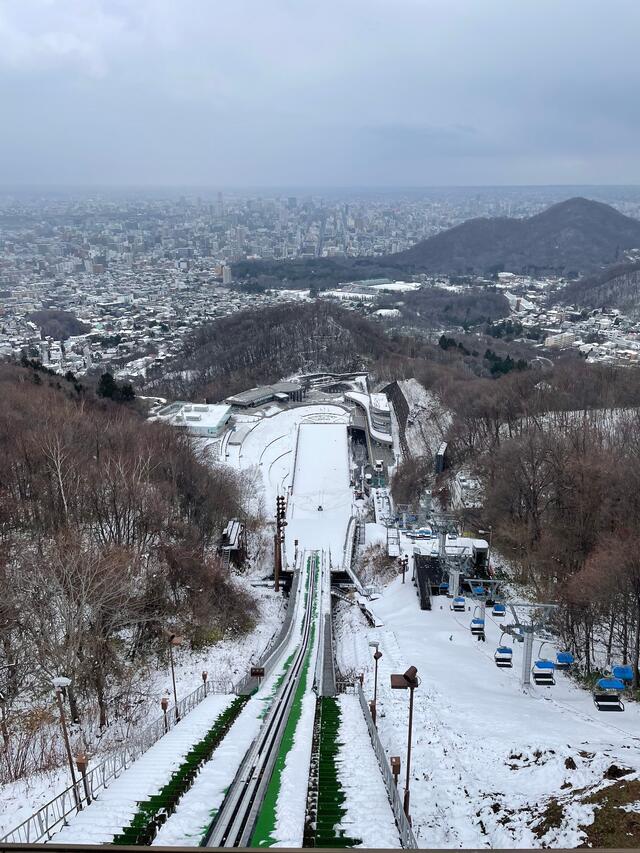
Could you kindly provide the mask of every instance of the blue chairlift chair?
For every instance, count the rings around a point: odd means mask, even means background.
[[[567,651],[561,651],[556,654],[556,668],[562,670],[567,670],[574,664],[575,660],[574,656],[571,652]]]
[[[533,679],[535,684],[539,686],[551,686],[555,685],[555,679],[554,675],[556,666],[555,662],[544,657],[542,653],[542,649],[546,643],[543,641],[540,645],[538,654],[538,658],[534,663],[532,670]]]
[[[494,660],[498,668],[512,668],[513,664],[512,657],[513,659],[513,651],[511,647],[504,645],[499,645],[494,654]]]
[[[485,630],[485,620],[479,617],[475,617],[471,619],[470,628],[471,632],[473,636],[483,635]]]
[[[612,670],[613,677],[618,679],[622,681],[627,685],[632,683],[633,679],[633,667],[630,665],[615,665]]]
[[[535,684],[539,686],[547,686],[549,687],[555,685],[555,679],[554,675],[555,669],[555,663],[552,661],[544,659],[539,659],[534,662],[532,669],[532,676]]]
[[[625,687],[624,683],[621,679],[613,677],[604,677],[597,681],[594,689],[593,698],[594,703],[598,711],[607,712],[624,712],[624,705],[620,697]]]

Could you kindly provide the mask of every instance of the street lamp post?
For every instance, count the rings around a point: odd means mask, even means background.
[[[374,678],[374,696],[373,701],[371,704],[371,711],[374,724],[376,724],[377,710],[377,691],[378,669],[378,662],[382,656],[382,652],[379,651],[379,643],[376,641],[370,641],[369,646],[375,649],[373,656],[375,661]]]
[[[412,733],[414,689],[418,686],[420,682],[417,676],[417,670],[415,666],[410,666],[404,674],[391,674],[391,685],[392,689],[409,689],[410,693],[408,729],[407,758],[405,790],[404,793],[404,811],[407,818],[410,822],[410,780]]]
[[[52,681],[55,691],[59,711],[64,743],[69,765],[72,782],[74,798],[76,805],[78,811],[82,809],[82,804],[78,795],[77,782],[66,722],[62,697],[62,691],[71,685],[71,679],[61,676],[53,679]]]
[[[81,753],[76,756],[76,763],[82,778],[87,806],[91,804],[91,799],[88,784],[86,773],[88,764],[88,759],[85,753]]]
[[[167,711],[169,703],[169,700],[167,696],[163,696],[160,703],[163,712],[164,722],[165,734],[169,731],[169,727],[167,715]]]
[[[208,672],[204,670],[202,672],[202,679],[204,687],[204,691],[205,697],[207,694],[207,686]]]
[[[180,645],[182,638],[172,633],[170,633],[168,642],[169,644],[170,661],[174,698],[174,709],[176,722],[179,722],[180,719],[178,707],[177,691],[176,687],[175,672],[173,649],[174,646]]]
[[[405,554],[404,557],[399,557],[398,559],[400,566],[400,570],[402,573],[402,583],[405,584],[405,576],[408,565],[409,560],[408,555]]]

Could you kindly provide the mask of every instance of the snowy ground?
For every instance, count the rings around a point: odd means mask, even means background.
[[[265,507],[272,512],[277,494],[283,494],[291,486],[298,426],[302,423],[334,423],[349,424],[349,414],[345,408],[334,404],[299,406],[281,411],[274,408],[270,415],[260,416],[261,413],[243,414],[236,417],[238,431],[243,438],[239,444],[229,444],[227,462],[235,467],[245,470],[260,469]]]
[[[521,646],[514,643],[514,667],[510,670],[497,670],[492,657],[501,635],[500,623],[487,617],[487,643],[478,642],[469,632],[471,613],[455,614],[449,610],[447,599],[434,598],[434,611],[420,611],[414,586],[396,578],[381,597],[368,605],[384,627],[368,628],[357,609],[341,605],[338,629],[338,662],[343,673],[366,671],[365,691],[373,693],[370,639],[378,639],[383,656],[379,668],[378,719],[381,738],[389,754],[406,755],[407,693],[390,690],[390,674],[415,665],[423,682],[416,692],[411,800],[412,822],[421,847],[502,847],[577,846],[585,839],[579,827],[592,822],[593,806],[584,804],[578,790],[602,783],[605,772],[613,764],[639,771],[640,713],[635,703],[628,703],[625,714],[605,715],[595,710],[589,692],[578,688],[567,675],[557,672],[555,688],[532,687],[524,694],[519,682]],[[560,799],[563,814],[561,820],[541,835],[535,831],[551,797]]]
[[[170,779],[173,772],[177,770],[192,746],[204,737],[213,725],[216,719],[234,698],[230,695],[212,695],[205,699],[118,778],[109,785],[90,806],[71,818],[68,826],[62,828],[54,837],[55,843],[107,844],[130,823],[138,808],[138,804],[160,790]]]
[[[287,601],[270,588],[258,584],[258,575],[248,576],[236,576],[236,583],[251,594],[257,606],[255,629],[243,636],[226,638],[213,645],[198,651],[178,647],[174,653],[176,668],[176,679],[179,698],[197,687],[201,682],[201,672],[207,670],[210,682],[216,682],[224,692],[230,692],[233,685],[245,675],[252,664],[257,662],[280,629],[286,611]],[[167,668],[158,671],[154,681],[154,689],[159,698],[163,693],[172,694],[171,671]]]
[[[320,601],[322,597],[322,586],[330,582],[328,563],[323,560],[321,564],[320,588],[316,588],[314,608],[315,631],[313,644],[310,649],[308,670],[300,715],[296,728],[293,744],[287,756],[281,777],[276,809],[275,831],[272,836],[276,842],[275,846],[302,847],[309,775],[309,769],[312,747],[316,700],[316,695],[313,691],[314,676],[321,637],[321,622],[318,617]]]
[[[292,553],[296,538],[305,548],[329,551],[333,566],[341,565],[347,527],[352,512],[353,496],[349,478],[349,454],[347,430],[345,424],[321,423],[304,423],[300,425],[296,454],[296,466],[293,488],[288,507],[288,525],[286,532],[288,553]]]
[[[258,660],[280,628],[286,608],[286,601],[271,590],[261,586],[252,586],[257,577],[241,576],[237,580],[238,584],[250,591],[257,604],[257,621],[255,629],[244,636],[227,638],[196,653],[185,647],[178,647],[175,651],[177,693],[179,699],[194,690],[202,683],[201,672],[207,670],[210,683],[217,683],[217,688],[226,692],[245,674],[251,663]],[[0,788],[0,837],[11,830],[63,790],[70,784],[69,772],[65,765],[52,772],[35,776]],[[159,668],[153,673],[148,687],[149,699],[147,711],[142,716],[136,729],[129,734],[135,738],[135,731],[159,717],[161,713],[159,702],[162,695],[173,695],[169,666]],[[97,751],[98,745],[88,752],[92,767],[108,755],[109,749]],[[83,750],[81,734],[71,729],[73,751]]]
[[[338,759],[338,778],[345,795],[345,814],[341,826],[350,837],[360,838],[364,848],[400,848],[400,844],[394,818],[363,714],[358,697],[354,695],[342,695],[338,697],[341,715],[339,738],[342,743]],[[375,815],[375,820],[371,820],[371,815]]]
[[[300,634],[304,612],[304,595],[298,595],[290,639],[273,670],[247,704],[223,741],[216,749],[211,759],[206,763],[189,791],[184,795],[176,811],[160,830],[154,844],[172,846],[197,846],[211,821],[213,814],[220,808],[227,790],[233,781],[244,756],[259,732],[277,689],[277,683],[284,671],[284,665],[300,643]],[[305,589],[305,579],[301,578],[299,589]]]

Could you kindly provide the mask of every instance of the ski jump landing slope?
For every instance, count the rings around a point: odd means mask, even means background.
[[[289,503],[288,524],[286,530],[288,554],[293,554],[294,540],[298,540],[300,546],[308,550],[319,549],[330,551],[332,564],[335,568],[341,564],[346,532],[352,508],[352,493],[350,488],[348,435],[346,425],[334,423],[301,423],[298,429],[296,456],[293,488]]]

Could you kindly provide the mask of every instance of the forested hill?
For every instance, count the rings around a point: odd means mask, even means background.
[[[533,273],[549,272],[572,276],[621,260],[625,249],[640,247],[640,222],[620,213],[609,205],[581,198],[573,198],[555,205],[535,216],[523,219],[485,218],[474,219],[436,235],[399,254],[390,256],[385,260],[415,269],[421,268],[433,272],[464,273],[483,273],[503,270]]]
[[[345,372],[363,369],[394,349],[392,342],[379,327],[353,313],[320,301],[276,306],[260,310],[240,312],[196,328],[185,343],[182,356],[169,365],[172,395],[218,399],[259,383],[297,372],[321,370]]]
[[[561,291],[560,300],[567,304],[571,304],[581,308],[616,308],[630,316],[640,316],[640,262],[615,265],[595,274],[573,282]]]
[[[640,222],[622,214],[609,205],[583,198],[572,198],[550,207],[541,213],[525,219],[501,218],[476,218],[437,234],[400,253],[379,257],[343,258],[321,258],[287,261],[243,261],[233,265],[235,277],[257,287],[275,286],[285,280],[293,287],[329,288],[340,282],[376,276],[398,276],[417,273],[440,274],[491,274],[502,270],[535,274],[549,273],[575,277],[623,260],[625,249],[640,248]]]
[[[101,728],[110,720],[125,717],[130,723],[149,706],[142,698],[147,670],[165,650],[167,627],[194,643],[250,627],[255,609],[243,591],[236,588],[214,553],[221,533],[229,519],[244,512],[241,481],[229,469],[213,468],[200,457],[184,433],[162,424],[148,422],[132,407],[96,398],[76,383],[50,375],[40,369],[0,364],[0,587],[0,628],[5,659],[13,662],[3,683],[4,716],[25,758],[7,773],[25,773],[48,769],[49,748],[37,748],[35,720],[49,720],[48,710],[24,716],[24,709],[49,692],[51,674],[60,671],[73,680],[73,693],[69,694],[74,719],[85,712],[95,714]]]

